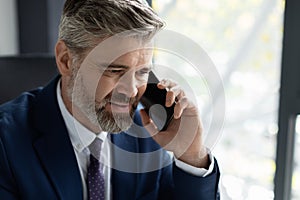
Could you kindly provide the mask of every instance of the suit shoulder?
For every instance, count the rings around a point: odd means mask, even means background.
[[[14,130],[18,129],[20,130],[27,124],[31,109],[34,104],[35,104],[36,98],[39,94],[41,90],[41,88],[28,92],[25,92],[18,97],[12,100],[1,105],[0,106],[0,136],[3,136],[4,133],[11,132]]]

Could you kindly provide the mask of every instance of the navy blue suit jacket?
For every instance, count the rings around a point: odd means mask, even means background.
[[[21,199],[36,200],[34,199],[53,200],[57,199],[72,200],[82,199],[83,193],[80,173],[73,148],[65,125],[57,103],[56,88],[59,77],[57,77],[44,88],[40,88],[23,94],[14,100],[0,106],[0,200]],[[218,192],[219,170],[216,162],[212,174],[204,178],[191,175],[177,168],[174,164],[163,165],[171,157],[163,150],[150,138],[140,138],[124,133],[110,135],[113,143],[112,158],[116,166],[122,166],[112,170],[112,176],[111,180],[113,199],[119,200],[147,199],[151,200],[158,199],[206,199],[210,200],[218,198]],[[135,153],[143,153],[158,150],[156,156],[147,158],[147,156],[128,159],[120,153],[114,149],[120,149]],[[130,162],[140,173],[123,170],[126,162]],[[154,164],[161,167],[154,171],[144,172],[143,168]]]

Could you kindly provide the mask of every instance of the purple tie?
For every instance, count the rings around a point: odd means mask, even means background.
[[[89,147],[90,153],[91,151],[90,158],[90,164],[88,168],[87,174],[87,178],[88,192],[89,200],[104,200],[105,198],[105,186],[104,175],[102,169],[103,169],[103,165],[100,161],[100,157],[101,151],[102,140],[98,138],[96,138],[91,144]]]

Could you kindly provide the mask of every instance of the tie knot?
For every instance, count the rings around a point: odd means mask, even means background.
[[[100,160],[101,148],[102,144],[102,140],[97,137],[96,137],[93,142],[89,145],[89,149],[91,154],[92,155],[98,160]]]

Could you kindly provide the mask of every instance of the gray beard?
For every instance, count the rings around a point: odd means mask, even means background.
[[[118,133],[122,131],[129,129],[133,122],[132,118],[133,118],[137,105],[137,100],[132,100],[134,99],[128,100],[125,101],[131,101],[130,104],[133,105],[129,113],[119,113],[109,112],[105,110],[105,104],[109,103],[109,99],[103,99],[100,105],[96,105],[95,100],[84,91],[89,91],[82,84],[82,80],[80,74],[78,77],[76,76],[79,68],[75,67],[69,84],[67,87],[67,93],[70,99],[72,99],[73,104],[80,109],[83,113],[90,121],[90,122],[96,126],[100,126],[101,130],[106,132],[113,133]],[[78,82],[79,80],[79,84],[75,84],[75,79],[76,77]]]
[[[133,119],[134,114],[136,109],[134,108],[131,109],[130,113],[112,113],[107,111],[103,108],[100,108],[96,114],[97,118],[97,121],[103,131],[109,132],[112,133],[118,133],[129,129],[133,122],[132,117]]]
[[[133,118],[135,112],[137,105],[136,107],[137,102],[131,102],[132,107],[129,113],[119,113],[109,112],[105,110],[105,104],[109,103],[109,99],[105,99],[97,106],[95,103],[94,98],[92,98],[87,94],[83,91],[88,91],[81,84],[78,88],[68,87],[68,94],[71,98],[74,105],[79,108],[90,121],[90,122],[96,126],[100,126],[101,130],[106,132],[113,133],[118,133],[122,131],[129,129],[133,122],[132,118]]]
[[[106,103],[100,103],[104,105],[99,107],[101,108],[96,108],[95,104],[86,102],[86,99],[83,103],[81,100],[80,102],[78,98],[73,98],[73,102],[76,106],[82,110],[82,111],[86,116],[94,125],[99,126],[101,130],[106,132],[113,133],[117,133],[128,130],[132,124],[133,122],[132,118],[133,118],[136,108],[136,106],[132,106],[130,113],[119,113],[109,112],[105,110],[105,104]]]

